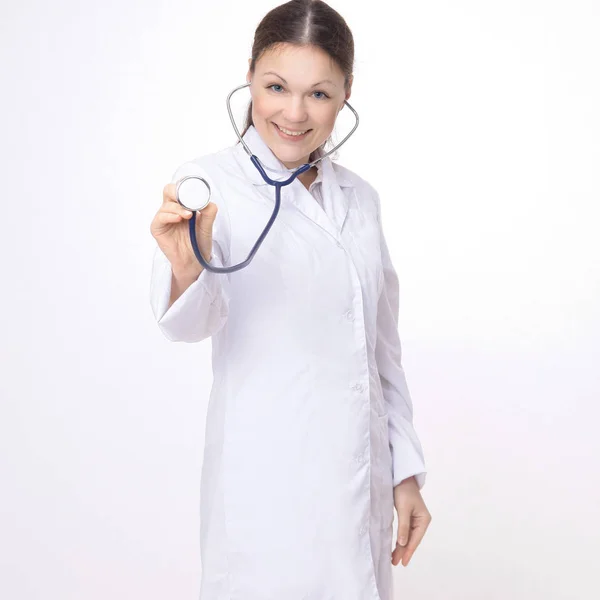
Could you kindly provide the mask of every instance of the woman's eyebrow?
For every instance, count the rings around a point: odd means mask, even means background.
[[[282,77],[276,73],[271,71],[269,71],[264,73],[263,72],[263,76],[270,75],[274,75],[279,78],[287,85],[287,81]],[[336,87],[337,87],[335,83],[329,79],[325,79],[312,85],[311,87],[315,87],[321,84],[322,83],[329,83]]]

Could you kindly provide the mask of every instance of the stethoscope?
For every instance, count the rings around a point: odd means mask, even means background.
[[[219,267],[211,266],[204,258],[199,251],[196,237],[196,212],[201,210],[209,204],[211,193],[210,185],[204,178],[197,176],[187,176],[178,181],[176,185],[176,193],[177,201],[185,208],[193,212],[189,222],[189,230],[192,248],[197,259],[204,268],[215,273],[228,273],[236,271],[248,266],[273,224],[279,211],[281,200],[281,188],[291,184],[295,178],[340,148],[350,137],[358,127],[359,119],[357,112],[347,101],[343,101],[355,116],[356,122],[349,134],[336,146],[324,155],[309,163],[305,163],[292,173],[288,179],[283,181],[272,180],[266,173],[265,168],[276,173],[278,171],[262,165],[258,157],[252,154],[237,128],[230,104],[230,98],[237,91],[251,85],[247,83],[232,90],[227,97],[227,108],[232,125],[238,138],[246,152],[266,183],[276,187],[275,207],[269,221],[245,260],[235,265],[227,267]]]

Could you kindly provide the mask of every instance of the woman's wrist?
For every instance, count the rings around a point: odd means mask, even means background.
[[[184,266],[172,266],[172,273],[173,277],[179,281],[186,281],[193,280],[197,279],[204,269],[198,262],[196,265]]]
[[[415,476],[413,475],[403,480],[395,486],[397,487],[401,485],[411,485],[413,484],[418,486]]]

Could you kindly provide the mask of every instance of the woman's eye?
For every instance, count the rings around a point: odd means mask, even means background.
[[[276,93],[280,93],[280,91],[283,91],[283,87],[279,84],[273,84],[267,87]],[[321,91],[315,91],[314,94],[320,94],[320,96],[316,96],[316,99],[320,100],[325,99],[330,97],[325,93]],[[280,89],[275,89],[275,88],[279,88]]]

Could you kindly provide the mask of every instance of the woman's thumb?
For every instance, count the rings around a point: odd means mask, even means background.
[[[217,205],[211,202],[203,209],[197,214],[197,225],[199,229],[204,236],[211,236],[212,234],[213,225],[217,215],[218,209]]]
[[[406,510],[401,510],[398,515],[398,527],[397,538],[398,542],[401,546],[405,546],[408,540],[409,535],[410,523],[410,512]]]

